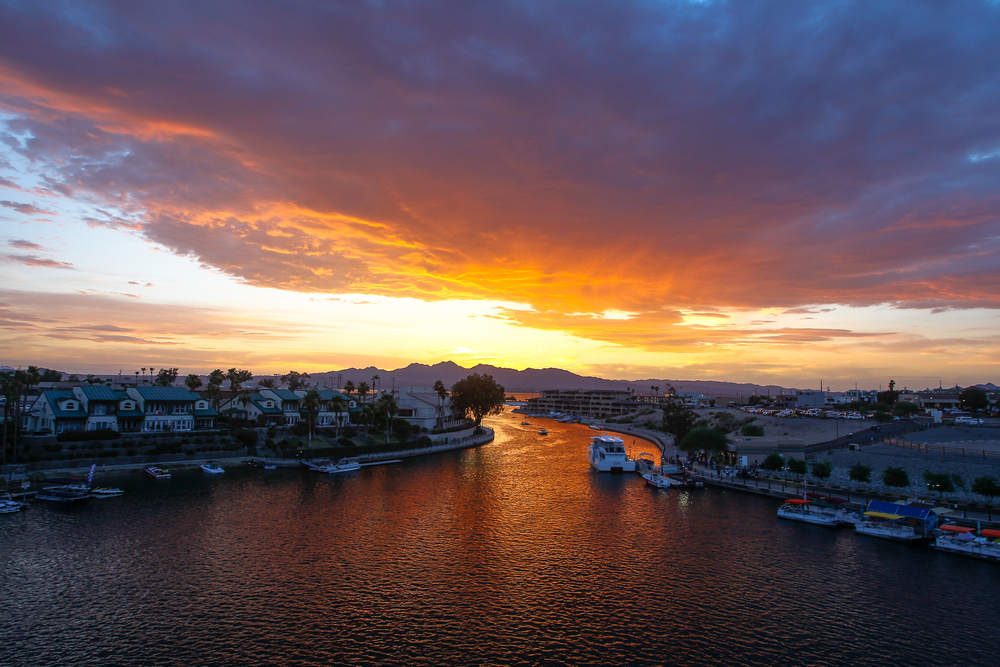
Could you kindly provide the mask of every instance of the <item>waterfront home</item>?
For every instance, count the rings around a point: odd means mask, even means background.
[[[153,387],[133,387],[126,390],[128,396],[135,399],[144,417],[142,425],[142,432],[181,432],[195,430],[195,405],[202,398],[185,388],[152,386]]]
[[[68,431],[78,431],[84,429],[87,415],[79,398],[70,390],[50,390],[43,391],[30,410],[27,426],[30,431],[39,432],[48,432],[56,434]]]
[[[413,425],[430,430],[437,428],[446,428],[463,422],[463,419],[455,420],[452,415],[451,403],[449,395],[442,400],[432,388],[409,387],[398,389],[394,395],[398,407],[396,416],[405,420]]]
[[[285,423],[279,400],[273,397],[268,397],[258,392],[249,394],[248,400],[242,400],[234,396],[224,401],[220,406],[220,412],[228,414],[237,418],[252,421],[262,426],[279,426]]]
[[[320,398],[319,410],[316,419],[316,426],[321,428],[328,427],[343,427],[349,423],[350,409],[357,407],[356,401],[345,394],[332,389],[323,388],[316,390]],[[301,400],[307,395],[309,390],[299,390],[295,392]],[[343,408],[338,410],[338,397],[340,400],[339,405]],[[303,418],[307,417],[303,414]]]
[[[259,391],[260,395],[266,399],[274,401],[282,416],[284,426],[293,426],[301,419],[300,408],[300,396],[291,390],[279,388],[274,389],[264,388]]]
[[[87,416],[83,430],[87,431],[118,430],[118,419],[117,415],[119,404],[122,399],[120,393],[104,385],[84,385],[73,387],[71,391],[80,402],[83,410]]]

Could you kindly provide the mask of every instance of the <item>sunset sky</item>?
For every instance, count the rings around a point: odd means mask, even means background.
[[[719,379],[840,388],[889,382],[915,387],[1000,381],[1000,3],[687,1],[611,2],[7,2],[0,0],[0,365],[36,364],[77,372],[176,366],[184,373],[239,366],[263,373],[450,360],[521,368],[554,366],[611,378]]]

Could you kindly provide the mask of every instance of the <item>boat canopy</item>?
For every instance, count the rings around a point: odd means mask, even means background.
[[[1000,529],[983,529],[979,532],[981,536],[991,538],[1000,538]]]
[[[795,498],[791,498],[786,500],[786,504],[799,505],[803,505],[808,504],[813,501],[808,499]]]
[[[892,520],[895,520],[903,518],[903,516],[898,514],[889,513],[877,511],[864,511],[865,516],[881,518]]]
[[[903,517],[918,519],[925,522],[932,513],[928,507],[920,507],[876,500],[870,501],[867,509],[872,512],[878,512],[888,514],[894,514]]]
[[[974,532],[975,529],[971,527],[967,527],[950,524],[946,524],[939,527],[942,531],[957,533],[967,533]]]

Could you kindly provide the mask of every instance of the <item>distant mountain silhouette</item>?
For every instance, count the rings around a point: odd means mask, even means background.
[[[378,386],[382,389],[411,386],[430,387],[439,379],[448,387],[473,373],[490,375],[509,392],[535,392],[551,389],[623,389],[631,387],[638,393],[652,393],[651,386],[659,386],[661,393],[669,385],[681,392],[702,393],[713,396],[730,396],[760,394],[777,394],[788,389],[775,385],[763,385],[717,381],[653,379],[633,380],[616,380],[580,375],[562,369],[554,368],[517,370],[481,364],[466,369],[450,360],[432,365],[413,363],[403,368],[390,371],[374,367],[345,369],[323,373],[310,373],[311,380],[321,385],[336,386],[339,377],[343,384],[350,380],[356,386],[363,381],[372,386],[374,376],[379,375]]]

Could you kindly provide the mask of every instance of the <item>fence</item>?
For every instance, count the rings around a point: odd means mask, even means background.
[[[940,445],[931,445],[923,443],[916,443],[902,439],[894,438],[886,438],[883,442],[892,446],[920,451],[925,454],[935,454],[965,456],[980,458],[1000,458],[1000,451],[995,451],[984,448],[979,449],[967,447]]]

